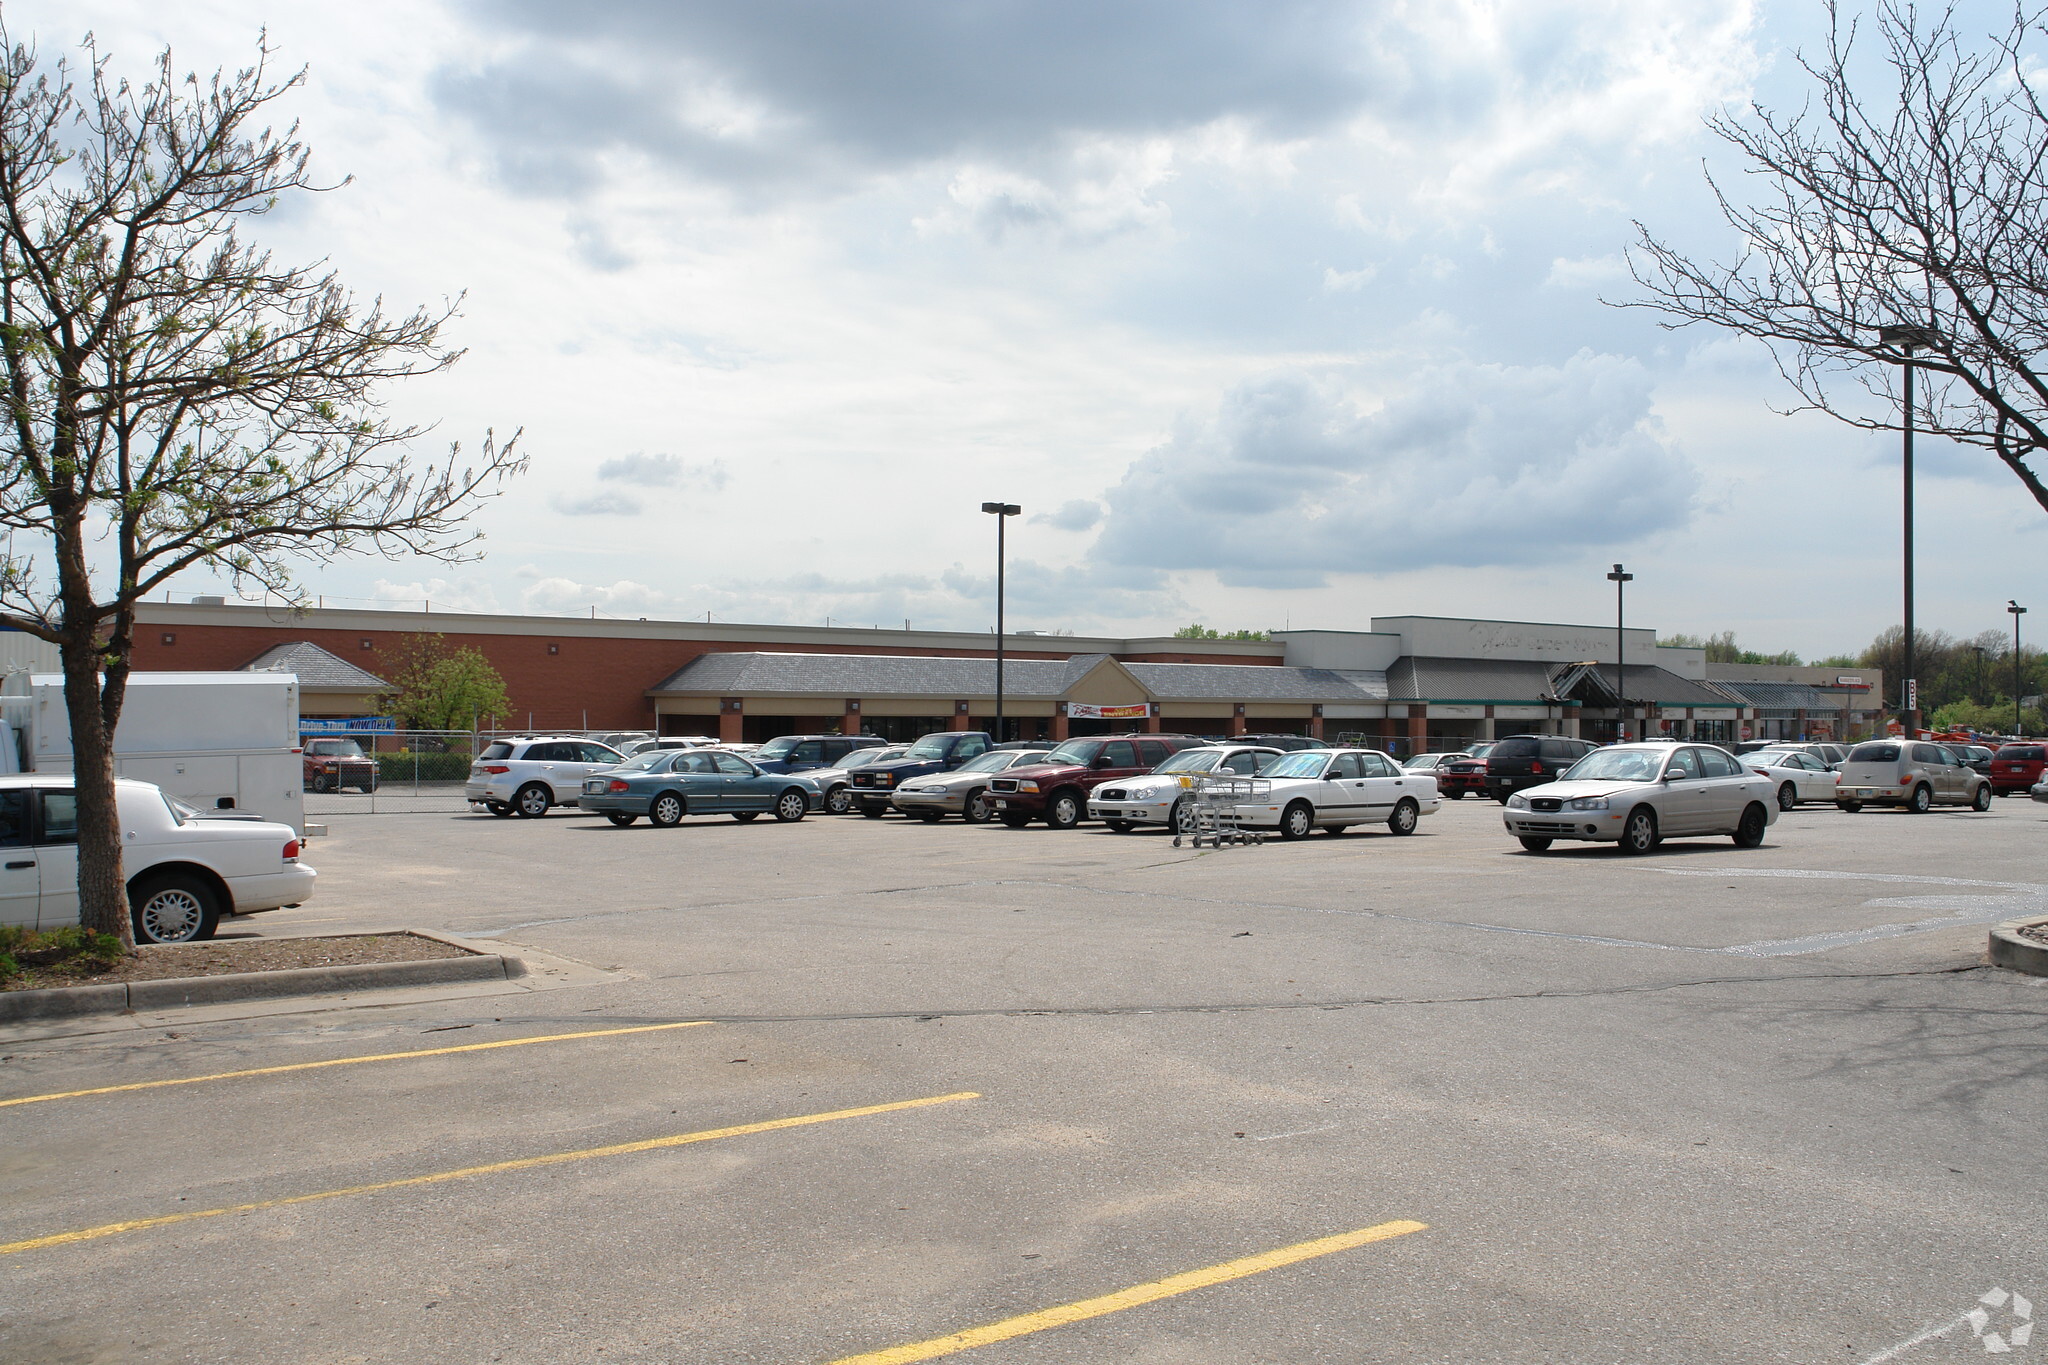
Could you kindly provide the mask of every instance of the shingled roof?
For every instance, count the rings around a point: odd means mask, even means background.
[[[993,696],[996,670],[992,659],[739,652],[704,653],[648,691],[652,694],[907,696],[958,698]],[[1386,698],[1385,674],[1259,665],[1120,663],[1153,697],[1166,700],[1234,700],[1378,702]],[[1004,692],[1018,698],[1057,699],[1114,656],[1084,653],[1065,660],[1006,660],[1004,668]]]
[[[296,641],[273,646],[237,671],[263,671],[292,673],[298,677],[300,686],[325,690],[390,691],[390,683],[309,641]]]

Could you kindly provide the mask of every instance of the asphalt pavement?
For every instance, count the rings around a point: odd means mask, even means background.
[[[304,908],[228,922],[224,936],[426,926],[590,965],[559,989],[169,1022],[147,1032],[69,1020],[0,1032],[0,1358],[12,1362],[903,1362],[1299,1365],[1304,1362],[1940,1362],[2028,1352],[2034,1300],[2048,1313],[2048,1238],[2032,1197],[2048,1110],[2047,981],[1983,966],[1987,924],[2048,907],[2047,807],[2004,799],[1989,814],[1799,811],[1780,818],[1762,849],[1676,840],[1643,859],[1595,848],[1524,854],[1490,802],[1461,801],[1404,839],[1376,830],[1196,854],[1160,835],[824,818],[620,829],[562,812],[540,821],[336,806],[308,853],[322,884]]]

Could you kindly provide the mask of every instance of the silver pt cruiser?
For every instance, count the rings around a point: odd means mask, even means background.
[[[1515,792],[1502,812],[1506,830],[1533,854],[1545,851],[1557,840],[1614,842],[1624,854],[1647,853],[1668,837],[1731,835],[1738,847],[1758,847],[1778,814],[1769,781],[1747,770],[1725,751],[1712,746],[1640,743],[1609,746],[1587,755],[1554,782]]]

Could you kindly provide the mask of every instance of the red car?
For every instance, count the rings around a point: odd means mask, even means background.
[[[1989,776],[1994,791],[2000,796],[2026,792],[2043,778],[2044,769],[2048,769],[2048,747],[2038,742],[2004,744],[1996,750],[1991,763]]]
[[[1434,772],[1441,794],[1449,799],[1458,800],[1469,794],[1486,795],[1488,768],[1486,757],[1492,746],[1488,743],[1476,746],[1461,757],[1451,759],[1439,765]]]
[[[989,779],[988,798],[994,814],[1009,828],[1021,828],[1037,817],[1054,829],[1072,829],[1086,817],[1088,794],[1104,782],[1146,774],[1176,751],[1201,746],[1203,741],[1189,736],[1154,734],[1074,738],[1059,744],[1038,763],[1014,767]]]

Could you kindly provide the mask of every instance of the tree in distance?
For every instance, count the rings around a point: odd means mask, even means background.
[[[1267,632],[1242,629],[1233,632],[1221,633],[1200,623],[1195,623],[1175,630],[1173,639],[1209,640],[1265,641],[1271,639]]]
[[[1814,86],[1809,100],[1789,114],[1760,106],[1709,118],[1709,130],[1732,150],[1762,191],[1755,204],[1740,202],[1709,176],[1721,212],[1744,246],[1732,263],[1695,260],[1639,223],[1630,265],[1649,296],[1620,302],[1663,312],[1673,328],[1705,322],[1766,342],[1801,401],[1793,410],[1817,409],[1863,430],[1900,430],[1907,349],[1927,381],[1915,402],[1918,429],[1994,453],[2046,509],[2048,490],[2037,460],[2048,443],[2048,116],[2026,46],[2048,35],[2038,15],[2020,9],[1979,47],[1965,40],[1952,7],[1918,8],[1884,0],[1871,17],[1871,43],[1829,3],[1830,31],[1823,53],[1798,59]]]
[[[391,680],[396,689],[390,710],[404,728],[434,731],[461,731],[490,726],[511,713],[511,702],[501,676],[480,651],[468,646],[451,649],[440,634],[414,634],[401,647],[398,666]]]
[[[408,449],[423,429],[385,419],[378,403],[383,382],[438,371],[459,357],[439,341],[454,304],[395,316],[353,297],[324,265],[286,266],[241,237],[242,224],[290,196],[317,191],[295,124],[280,133],[254,125],[304,74],[273,81],[262,43],[253,66],[230,74],[176,76],[166,48],[141,86],[117,78],[89,38],[79,66],[61,60],[47,68],[0,25],[0,382],[6,387],[0,523],[11,535],[0,559],[0,623],[57,645],[62,662],[78,795],[78,888],[84,927],[132,941],[114,800],[112,746],[131,666],[136,604],[186,570],[202,569],[297,601],[293,563],[360,552],[462,559],[478,537],[464,519],[525,462],[487,433],[478,457],[417,458]]]

